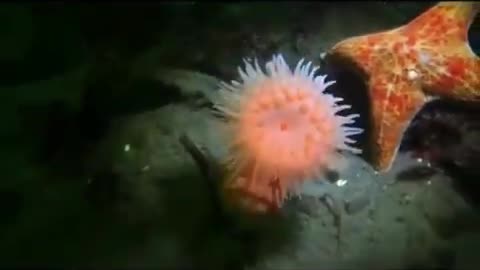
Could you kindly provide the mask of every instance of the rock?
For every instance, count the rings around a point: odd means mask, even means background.
[[[419,165],[415,165],[410,167],[409,167],[404,170],[400,172],[396,175],[396,180],[403,181],[416,181],[427,180],[434,175],[440,172],[439,171],[438,169],[430,166]]]
[[[366,208],[370,203],[370,199],[367,194],[363,194],[345,202],[345,210],[348,214],[352,215]]]
[[[200,94],[205,96],[209,101],[214,102],[216,99],[216,94],[219,87],[220,80],[212,76],[198,72],[194,71],[185,70],[177,69],[160,69],[154,73],[154,79],[158,80],[166,84],[178,87],[184,96],[194,96]]]

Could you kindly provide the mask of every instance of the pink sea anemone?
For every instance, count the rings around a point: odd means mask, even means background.
[[[300,184],[309,179],[314,179],[322,176],[326,169],[336,169],[341,162],[340,150],[345,150],[360,154],[360,150],[349,145],[355,142],[349,136],[361,133],[362,129],[344,126],[353,123],[358,114],[339,116],[338,112],[350,108],[350,105],[338,105],[342,99],[323,92],[335,81],[325,82],[326,76],[314,76],[319,67],[313,67],[311,62],[304,63],[303,59],[299,61],[295,69],[291,70],[281,55],[276,55],[266,66],[266,74],[262,71],[256,59],[253,64],[245,60],[245,68],[238,69],[242,82],[234,81],[230,84],[223,83],[220,90],[221,98],[216,107],[227,119],[226,125],[230,144],[227,164],[231,173],[226,183],[227,190],[235,192],[250,209],[265,210],[272,207],[277,209],[288,195],[295,194]]]

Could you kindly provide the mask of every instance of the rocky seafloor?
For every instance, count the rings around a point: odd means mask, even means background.
[[[278,237],[291,233],[292,238],[284,241],[278,251],[272,250],[247,269],[349,269],[353,267],[373,269],[405,269],[418,267],[436,269],[476,269],[476,248],[479,236],[477,227],[480,221],[478,213],[454,187],[452,183],[453,179],[427,162],[418,159],[409,152],[401,152],[389,173],[376,174],[361,157],[349,156],[349,166],[331,181],[323,179],[305,184],[301,197],[289,200],[284,207],[282,222],[295,224],[274,233],[260,231],[258,242],[269,241],[270,237]],[[196,224],[201,204],[209,206],[208,193],[212,192],[191,157],[179,141],[181,134],[188,134],[193,141],[220,159],[225,150],[215,126],[218,122],[209,109],[195,108],[182,104],[172,104],[159,109],[122,119],[107,138],[108,150],[99,150],[107,152],[116,151],[116,159],[110,166],[130,188],[130,192],[135,195],[137,203],[141,202],[157,212],[169,212],[165,207],[174,207],[186,215],[184,222]],[[227,263],[229,256],[213,249],[211,256],[213,265]],[[175,206],[169,206],[163,193],[175,193]],[[138,218],[138,209],[134,207],[124,213],[126,219],[131,215]],[[233,237],[228,245],[243,247],[243,241],[235,242]],[[168,181],[176,181],[174,190],[168,191]],[[270,230],[279,224],[270,224],[260,230]],[[188,178],[183,175],[189,171],[194,172]],[[201,81],[202,76],[192,76]],[[201,82],[191,85],[206,85]],[[208,81],[212,79],[204,75]]]

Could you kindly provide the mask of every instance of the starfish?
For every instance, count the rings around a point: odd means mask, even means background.
[[[370,138],[372,153],[370,163],[377,172],[385,172],[390,169],[397,153],[403,135],[409,124],[416,114],[428,101],[438,98],[462,101],[480,101],[480,59],[470,48],[467,37],[469,28],[480,7],[480,2],[440,2],[406,24],[391,30],[349,38],[338,43],[328,52],[328,56],[338,57],[351,63],[364,75],[370,101],[372,129]]]

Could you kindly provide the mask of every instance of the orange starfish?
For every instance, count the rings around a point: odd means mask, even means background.
[[[404,132],[415,115],[423,105],[434,97],[442,97],[454,100],[475,101],[480,100],[480,59],[472,51],[468,43],[467,35],[469,27],[480,8],[480,2],[440,2],[404,26],[387,31],[347,39],[334,46],[328,55],[335,56],[351,61],[366,77],[369,97],[371,101],[372,137],[372,157],[371,164],[378,171],[385,171],[389,170],[397,152]]]

